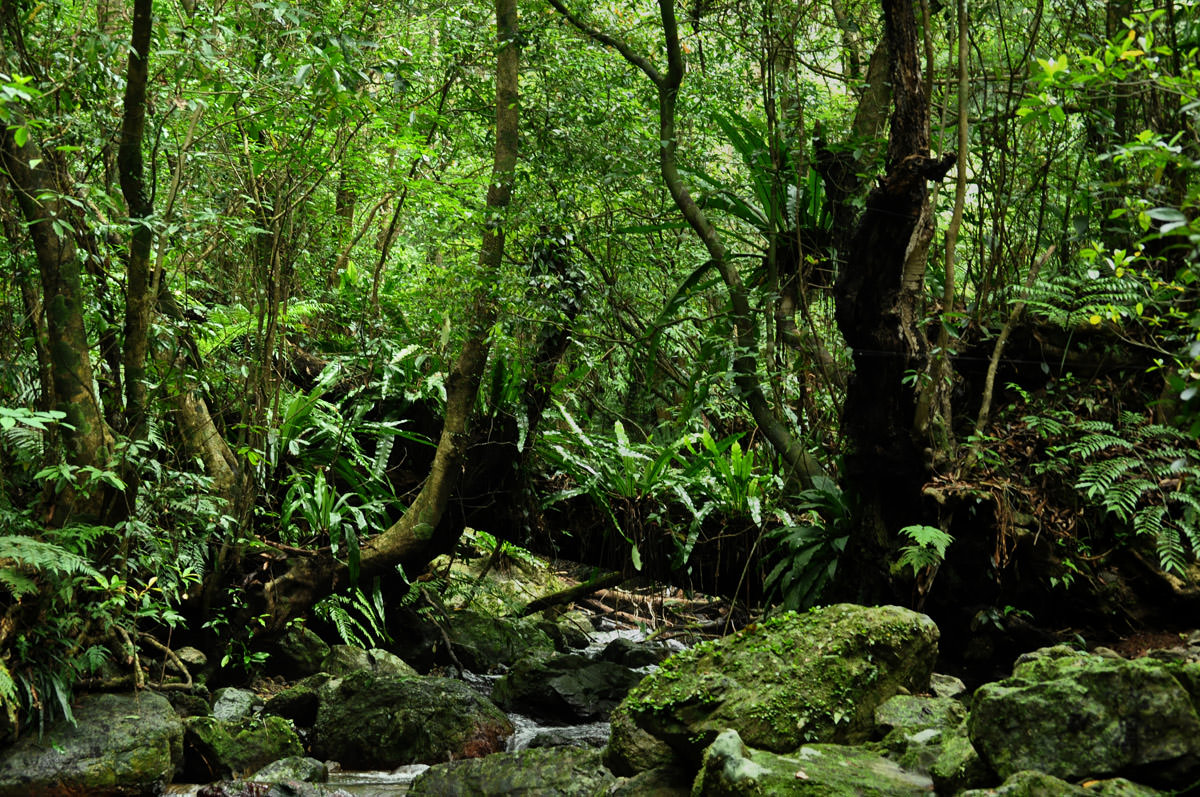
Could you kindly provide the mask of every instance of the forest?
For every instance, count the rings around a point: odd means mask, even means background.
[[[7,737],[70,713],[72,695],[110,683],[145,684],[138,660],[189,644],[209,654],[213,683],[246,683],[264,663],[269,642],[299,623],[328,628],[340,606],[387,606],[394,617],[440,583],[428,566],[469,539],[590,567],[596,576],[733,599],[752,616],[843,602],[910,607],[938,621],[943,668],[982,672],[1065,636],[1104,645],[1136,633],[1188,631],[1200,616],[1200,12],[1197,0],[915,1],[780,0],[497,0],[489,4],[184,0],[0,0],[0,728]]]

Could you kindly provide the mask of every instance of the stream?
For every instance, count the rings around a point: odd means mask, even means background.
[[[609,740],[610,725],[607,721],[566,725],[547,723],[516,713],[508,713],[515,731],[508,740],[506,752],[514,752],[533,747],[556,746],[603,747]],[[331,769],[327,786],[358,797],[389,797],[405,794],[416,777],[430,767],[422,763],[400,767],[391,771],[363,771]],[[591,633],[588,647],[577,652],[591,659],[597,659],[607,645],[619,637],[635,642],[645,641],[647,635],[643,630],[609,625]],[[480,674],[464,671],[461,675],[462,680],[485,697],[490,697],[493,685],[501,676],[497,674]],[[203,786],[199,784],[170,784],[163,793],[169,795],[196,795]],[[686,646],[672,639],[667,644],[675,650],[681,650]],[[648,674],[658,667],[635,668],[635,672]]]

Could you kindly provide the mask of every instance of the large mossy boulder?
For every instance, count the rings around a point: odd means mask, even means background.
[[[975,693],[968,725],[971,741],[985,762],[1003,778],[1023,770],[1035,770],[1068,780],[1119,775],[1155,786],[1181,788],[1200,781],[1200,721],[1196,685],[1200,683],[1200,663],[1161,662],[1148,658],[1133,660],[1083,653],[1059,646],[1019,660],[1010,679],[984,685]]]
[[[390,769],[414,763],[434,764],[452,759],[481,757],[504,749],[504,741],[513,731],[513,726],[501,710],[460,681],[434,677],[398,678],[360,670],[342,679],[333,679],[319,689],[319,706],[311,744],[314,756],[337,761],[346,769]]]
[[[735,730],[726,730],[717,736],[704,755],[702,767],[691,794],[699,797],[739,797],[743,795],[817,795],[823,797],[899,797],[903,795],[928,795],[933,787],[928,778],[906,771],[892,761],[861,747],[826,744],[804,745],[794,752],[783,754],[754,750],[746,747]]]
[[[323,662],[330,652],[330,646],[314,632],[303,625],[295,625],[288,628],[272,647],[269,660],[272,667],[290,678],[310,676],[320,671]]]
[[[554,721],[568,723],[606,719],[630,690],[642,680],[643,675],[610,661],[594,661],[580,655],[560,655],[547,659],[523,659],[495,683],[492,693],[492,700],[507,710]]]
[[[840,604],[802,614],[788,613],[753,626],[733,636],[703,644],[672,657],[630,693],[623,705],[636,725],[672,747],[688,765],[697,765],[704,749],[726,728],[736,729],[748,746],[775,752],[793,751],[806,742],[854,743],[867,740],[873,731],[875,709],[894,694],[927,690],[937,652],[938,629],[928,617],[896,606],[868,607]],[[627,768],[620,762],[613,762],[617,769]]]
[[[554,642],[538,627],[536,622],[527,618],[504,618],[490,617],[468,611],[459,611],[451,614],[447,625],[454,652],[459,662],[470,671],[484,673],[512,666],[521,659],[549,656],[555,652]]]
[[[276,716],[225,722],[213,717],[197,717],[186,720],[184,737],[186,762],[185,773],[191,780],[208,781],[236,776],[243,777],[279,759],[303,756],[303,749],[297,734],[286,719]]]
[[[1012,774],[1000,787],[963,791],[958,797],[1075,797],[1151,797],[1159,793],[1155,790],[1132,782],[1126,779],[1093,780],[1087,782],[1086,788],[1038,771],[1023,771]]]
[[[322,664],[322,671],[334,676],[343,676],[359,670],[369,670],[378,674],[405,677],[417,676],[418,672],[396,655],[388,651],[376,648],[368,650],[352,645],[334,645]]]
[[[409,791],[409,795],[435,795],[439,797],[475,797],[479,795],[556,795],[562,797],[592,797],[606,794],[616,779],[602,766],[599,751],[565,747],[530,750],[498,754],[479,759],[456,761],[434,766],[416,778]]]
[[[0,754],[0,796],[31,797],[39,795],[84,794],[94,795],[151,793],[171,781],[183,758],[183,726],[177,714],[165,698],[151,691],[134,694],[92,694],[81,697],[73,710],[76,725],[63,721],[54,722],[41,736],[32,732]]]

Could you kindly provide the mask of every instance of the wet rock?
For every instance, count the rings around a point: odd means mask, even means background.
[[[348,792],[323,785],[294,780],[289,780],[276,783],[269,783],[253,781],[222,781],[203,786],[196,793],[198,797],[352,797]]]
[[[1035,770],[1068,780],[1119,775],[1160,787],[1183,788],[1200,780],[1200,724],[1195,691],[1188,685],[1200,682],[1200,664],[1162,662],[1147,658],[1124,660],[1082,653],[1060,646],[1018,660],[1011,678],[982,686],[976,693],[968,724],[971,741],[985,762],[1003,778],[1024,770]]]
[[[214,701],[212,707],[212,716],[221,721],[228,722],[249,718],[257,708],[261,707],[263,701],[254,693],[248,690],[230,687],[217,690],[214,694]]]
[[[274,783],[292,781],[300,781],[310,783],[323,783],[328,781],[329,777],[328,767],[322,762],[312,758],[300,756],[294,756],[281,759],[268,764],[253,774],[249,779],[261,783]]]
[[[629,668],[641,668],[659,664],[670,656],[673,651],[664,644],[656,642],[638,642],[622,637],[617,637],[610,642],[601,653],[600,660],[613,662]]]
[[[330,652],[329,646],[314,632],[302,625],[293,625],[274,644],[269,661],[272,667],[290,678],[301,678],[315,674],[320,671],[322,663]]]
[[[706,643],[672,657],[630,693],[623,704],[636,725],[670,746],[686,761],[697,763],[704,749],[726,728],[736,729],[748,745],[776,752],[788,752],[809,741],[864,742],[874,730],[874,709],[900,691],[922,692],[927,689],[937,651],[938,630],[930,618],[899,607],[864,607],[842,604],[802,614],[788,613],[753,626],[734,636]],[[633,763],[614,763],[614,771],[633,769]]]
[[[400,678],[359,671],[340,679],[333,679],[319,690],[319,704],[311,753],[320,758],[338,761],[346,769],[389,769],[412,763],[436,763],[451,759],[479,757],[504,749],[504,741],[514,729],[501,710],[460,681],[433,677]]]
[[[969,697],[966,686],[963,681],[956,677],[942,674],[934,673],[930,679],[930,691],[935,697],[962,699]]]
[[[350,645],[334,645],[320,666],[323,671],[335,676],[342,676],[358,670],[367,670],[382,675],[402,677],[414,677],[418,675],[417,671],[403,661],[399,656],[382,649],[365,650],[359,647]]]
[[[550,748],[498,754],[478,759],[451,762],[434,766],[416,778],[409,791],[409,795],[436,795],[440,797],[474,797],[478,795],[554,795],[564,797],[588,797],[605,794],[616,779],[603,767],[598,751],[573,748]]]
[[[735,730],[725,730],[719,734],[704,754],[702,768],[691,793],[700,797],[727,797],[768,794],[855,795],[863,797],[897,797],[901,795],[927,795],[933,786],[929,779],[906,771],[890,760],[860,747],[826,744],[804,745],[794,752],[783,754],[754,750],[746,747]]]
[[[591,721],[607,718],[614,708],[643,677],[626,667],[607,661],[593,661],[578,655],[559,655],[548,659],[522,660],[495,683],[491,698],[504,709],[567,724],[580,720]]]
[[[622,778],[608,793],[609,797],[690,797],[693,777],[685,770],[671,767],[663,767],[645,771],[628,778]]]
[[[35,732],[25,736],[0,754],[0,796],[31,797],[35,795],[150,793],[171,780],[183,758],[182,746],[183,728],[179,717],[165,698],[151,691],[134,694],[94,694],[82,696],[73,710],[75,725],[60,720],[51,724],[39,738]]]
[[[200,782],[216,780],[234,776],[243,777],[279,759],[302,756],[303,748],[295,731],[287,720],[275,716],[224,722],[214,717],[191,718],[185,721],[184,745],[185,749],[185,773],[190,779]]]

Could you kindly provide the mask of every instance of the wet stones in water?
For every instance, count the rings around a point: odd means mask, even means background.
[[[467,761],[457,761],[433,766],[414,781],[409,795],[435,795],[439,797],[463,797],[494,794],[560,795],[564,797],[590,797],[597,794],[605,794],[616,779],[602,766],[599,751],[573,748],[549,748],[497,754],[486,758]]]

